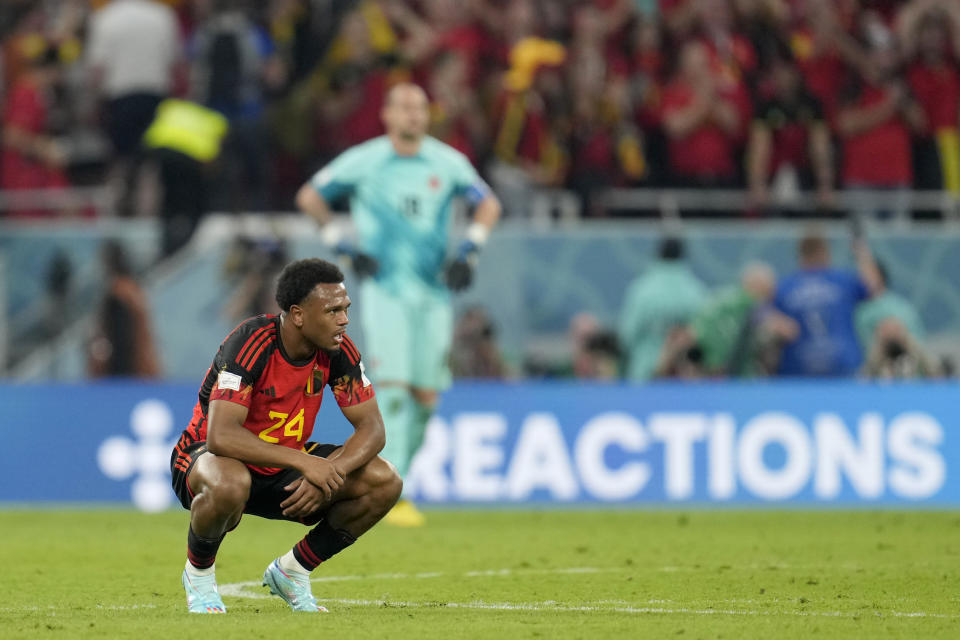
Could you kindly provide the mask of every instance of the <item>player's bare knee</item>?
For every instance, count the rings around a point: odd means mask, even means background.
[[[358,479],[362,486],[362,493],[380,498],[390,499],[394,494],[398,497],[402,489],[402,480],[393,465],[378,455],[364,466]]]
[[[396,502],[402,492],[403,482],[401,477],[394,466],[382,458],[377,456],[367,465],[370,469],[373,479],[372,486],[374,491],[379,494],[384,500]]]
[[[245,469],[218,474],[208,480],[205,486],[204,491],[214,508],[221,513],[233,513],[245,506],[250,494],[251,484],[251,476]]]

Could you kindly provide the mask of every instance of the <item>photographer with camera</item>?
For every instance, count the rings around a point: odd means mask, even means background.
[[[889,380],[894,379],[920,379],[940,376],[940,369],[936,361],[928,355],[916,338],[898,318],[889,315],[877,324],[874,335],[862,373],[869,378]]]

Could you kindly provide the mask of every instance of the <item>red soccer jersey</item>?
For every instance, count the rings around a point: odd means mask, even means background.
[[[313,357],[300,361],[292,360],[286,353],[281,342],[279,315],[261,315],[247,320],[237,327],[221,345],[204,379],[191,421],[180,441],[181,448],[195,441],[206,440],[208,406],[211,400],[225,400],[243,405],[249,409],[244,427],[266,442],[301,450],[312,434],[315,420],[321,404],[324,386],[330,384],[339,407],[356,405],[374,397],[373,387],[364,374],[359,351],[345,334],[339,351],[330,353],[319,349]],[[249,466],[253,470],[262,474],[275,474],[281,469]]]
[[[906,124],[899,116],[895,115],[871,129],[845,138],[843,142],[843,161],[842,176],[847,186],[868,186],[889,187],[910,185],[913,177],[911,159],[910,132]],[[887,96],[883,88],[867,85],[855,105],[859,108],[870,107],[884,100]]]
[[[68,187],[69,183],[63,171],[43,164],[33,157],[6,147],[0,154],[0,186],[5,189],[43,189]],[[3,126],[9,128],[16,127],[30,134],[37,135],[45,133],[48,119],[48,101],[43,91],[28,79],[24,79],[13,86],[3,107]],[[12,217],[39,217],[53,215],[53,212],[40,209],[16,209],[10,212]]]
[[[672,172],[677,176],[703,178],[729,178],[735,175],[734,154],[735,141],[716,124],[702,124],[682,137],[669,139],[668,144],[669,161]],[[664,92],[662,100],[662,116],[664,120],[670,112],[686,108],[694,99],[694,92],[685,82],[677,81],[668,86]],[[727,100],[726,95],[717,99]]]
[[[960,113],[960,73],[955,65],[949,63],[936,67],[917,62],[909,68],[908,79],[911,91],[920,104],[934,133],[944,129],[956,129],[958,125],[958,113]]]

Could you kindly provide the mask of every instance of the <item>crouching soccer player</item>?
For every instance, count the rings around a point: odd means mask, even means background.
[[[339,267],[323,260],[310,259],[289,263],[279,278],[276,294],[281,314],[256,316],[243,322],[223,341],[203,382],[191,422],[177,443],[171,458],[172,484],[183,506],[191,511],[186,564],[182,577],[190,613],[226,613],[217,586],[213,567],[217,551],[227,532],[237,527],[244,512],[266,518],[295,521],[313,527],[292,549],[267,565],[262,583],[297,611],[325,611],[311,593],[309,574],[318,565],[351,544],[385,515],[398,500],[403,483],[393,467],[377,455],[385,444],[384,427],[371,384],[365,375],[359,352],[345,332],[350,302]],[[341,446],[309,441],[326,384],[355,431]]]

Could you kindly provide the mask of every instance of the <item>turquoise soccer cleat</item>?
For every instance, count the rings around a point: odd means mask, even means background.
[[[280,596],[289,605],[293,611],[322,612],[327,612],[326,608],[318,604],[311,591],[309,575],[284,572],[280,567],[276,558],[266,569],[263,576],[263,586],[268,586],[272,594]]]
[[[213,614],[226,614],[226,608],[219,594],[216,582],[215,575],[203,576],[189,575],[185,568],[182,577],[182,581],[187,597],[188,609],[190,613]]]

